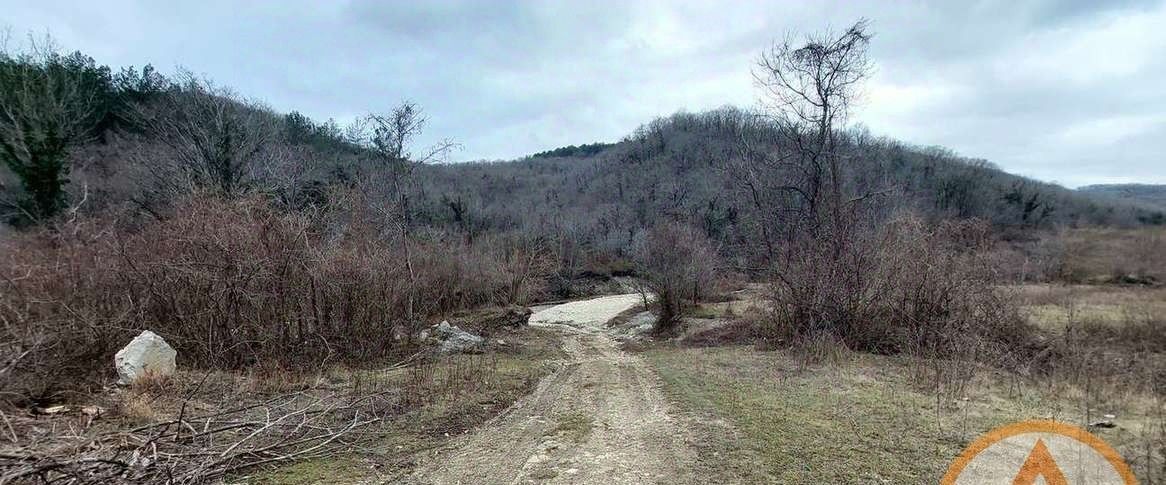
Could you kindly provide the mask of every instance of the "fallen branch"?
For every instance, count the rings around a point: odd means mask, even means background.
[[[331,455],[353,445],[357,440],[347,440],[355,431],[381,421],[376,398],[384,394],[375,394],[344,397],[335,394],[316,396],[301,392],[274,397],[262,403],[197,417],[188,416],[185,405],[173,419],[125,431],[105,433],[86,440],[67,443],[43,443],[27,453],[0,453],[0,484],[17,483],[67,484],[80,483],[153,483],[184,484],[203,483],[254,467],[304,458]]]

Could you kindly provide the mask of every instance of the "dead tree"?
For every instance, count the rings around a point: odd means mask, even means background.
[[[412,152],[412,145],[421,133],[427,121],[420,107],[416,103],[405,101],[386,114],[372,113],[360,119],[348,128],[347,137],[349,141],[366,149],[388,176],[387,186],[391,193],[391,202],[385,213],[396,227],[410,280],[406,312],[406,318],[410,323],[414,320],[416,278],[409,241],[411,224],[409,189],[416,166],[444,159],[457,145],[447,139],[417,152]]]
[[[759,57],[753,75],[765,98],[766,116],[775,123],[782,137],[784,147],[776,153],[754,153],[755,164],[781,168],[789,183],[778,186],[777,190],[788,194],[795,205],[793,209],[800,215],[798,227],[808,231],[811,237],[819,237],[824,226],[831,234],[831,240],[837,253],[842,243],[844,206],[841,167],[843,157],[839,150],[839,129],[845,122],[852,105],[860,95],[861,82],[870,75],[873,67],[866,53],[871,36],[868,21],[860,20],[840,34],[829,33],[810,35],[798,40],[791,36],[775,44]]]

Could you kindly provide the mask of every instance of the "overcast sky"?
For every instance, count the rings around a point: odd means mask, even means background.
[[[749,70],[759,51],[786,32],[843,28],[861,16],[871,19],[876,35],[870,51],[878,69],[854,118],[875,132],[916,144],[946,146],[964,155],[988,159],[1010,171],[1068,185],[1120,182],[1166,183],[1166,1],[971,1],[787,2],[575,1],[571,2],[433,1],[114,1],[80,2],[0,0],[1,19],[16,33],[49,31],[67,50],[79,49],[110,66],[152,64],[167,73],[182,65],[282,111],[298,110],[317,119],[349,120],[369,110],[386,111],[403,98],[419,102],[430,117],[427,140],[450,137],[464,145],[455,160],[508,159],[563,145],[617,140],[645,121],[681,110],[700,111],[725,105],[754,106],[757,95]]]

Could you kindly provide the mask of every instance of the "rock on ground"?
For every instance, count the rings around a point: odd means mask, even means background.
[[[451,324],[471,332],[487,335],[504,328],[519,328],[527,325],[532,313],[529,308],[516,305],[504,306],[456,312],[448,320]]]
[[[479,347],[485,341],[482,337],[472,334],[452,325],[447,321],[443,321],[435,327],[436,332],[441,340],[439,351],[442,353],[452,353],[465,352]]]
[[[159,376],[167,376],[173,374],[176,369],[176,358],[177,352],[161,337],[149,330],[145,330],[119,351],[115,354],[115,365],[119,378],[118,384],[129,384],[147,374]]]

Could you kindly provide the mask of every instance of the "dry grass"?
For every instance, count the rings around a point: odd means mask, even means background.
[[[634,317],[648,310],[647,306],[643,304],[638,304],[621,312],[605,324],[609,328],[622,326],[628,324],[632,319]]]
[[[762,344],[766,342],[767,334],[760,331],[760,325],[756,319],[740,318],[731,320],[694,320],[686,321],[687,325],[686,332],[679,340],[682,345],[694,347],[709,347],[727,345],[739,345]]]
[[[1063,330],[1069,321],[1086,321],[1116,325],[1136,320],[1135,316],[1142,314],[1166,317],[1166,288],[1141,287],[1137,286],[1031,284],[1018,287],[1017,295],[1025,313],[1031,322],[1049,330]]]
[[[771,291],[767,285],[756,283],[746,285],[737,291],[723,292],[719,301],[703,301],[696,306],[689,315],[694,318],[717,319],[732,319],[745,316],[765,314],[772,311],[773,307]]]
[[[1001,237],[1004,241],[996,250],[994,256],[999,262],[1007,280],[1015,283],[1038,282],[1057,282],[1075,284],[1108,284],[1160,286],[1166,283],[1166,228],[1158,226],[1145,226],[1134,228],[1098,227],[1063,228],[1047,231],[1028,230],[1017,232],[1005,232]]]
[[[142,426],[161,421],[166,418],[156,404],[156,396],[148,393],[135,393],[133,394],[128,394],[117,400],[113,410],[114,416],[120,417],[127,425],[134,426]]]
[[[1014,295],[1025,316],[1039,329],[1035,348],[1014,350],[1014,365],[999,367],[992,361],[953,360],[914,354],[883,356],[848,351],[838,340],[809,340],[796,347],[768,345],[755,331],[765,312],[754,310],[725,323],[695,326],[684,338],[640,346],[662,375],[669,393],[686,410],[702,418],[701,462],[726,482],[815,483],[889,482],[894,483],[934,483],[961,448],[981,433],[999,425],[1022,419],[1054,419],[1084,426],[1115,414],[1117,428],[1092,430],[1118,448],[1145,484],[1166,481],[1166,331],[1166,289],[1131,286],[1027,285],[999,290]],[[706,304],[711,317],[727,316]]]
[[[1059,278],[1074,283],[1147,282],[1166,283],[1166,228],[1148,227],[1135,229],[1095,228],[1066,229],[1052,236],[1060,249],[1062,263],[1059,269]]]
[[[290,485],[328,483],[391,482],[407,473],[412,463],[411,455],[437,447],[452,437],[465,433],[499,413],[530,391],[540,378],[552,370],[551,362],[564,358],[556,334],[536,329],[525,329],[500,336],[510,341],[521,342],[489,356],[453,356],[454,361],[435,370],[431,388],[436,394],[423,405],[388,422],[376,431],[375,440],[351,452],[321,459],[314,459],[238,477],[247,483],[274,485]],[[466,369],[466,365],[485,359],[494,363],[491,379],[458,390],[442,383]],[[416,370],[398,369],[372,377],[390,383],[402,383],[417,375]]]
[[[700,463],[725,483],[854,483],[863,482],[920,483],[937,476],[932,469],[943,460],[931,442],[921,442],[907,432],[924,427],[926,418],[915,412],[902,412],[924,403],[913,395],[896,392],[903,388],[876,374],[882,370],[858,363],[847,363],[846,367],[818,366],[807,368],[795,358],[779,353],[758,351],[742,347],[649,351],[646,355],[662,376],[666,391],[686,411],[702,418],[711,441],[703,441],[698,448]]]
[[[983,370],[955,396],[935,392],[930,383],[914,380],[913,362],[903,358],[854,353],[828,363],[807,365],[800,357],[784,351],[766,352],[744,346],[693,349],[657,348],[644,353],[661,374],[668,394],[687,412],[700,418],[703,439],[698,445],[700,464],[722,482],[738,483],[935,483],[964,445],[982,433],[1002,424],[1024,419],[1054,419],[1083,425],[1105,414],[1117,414],[1117,428],[1093,430],[1121,452],[1145,483],[1155,483],[1163,477],[1162,401],[1144,393],[1100,394],[1063,381],[1053,384],[1024,380],[1017,382],[1010,375]]]

